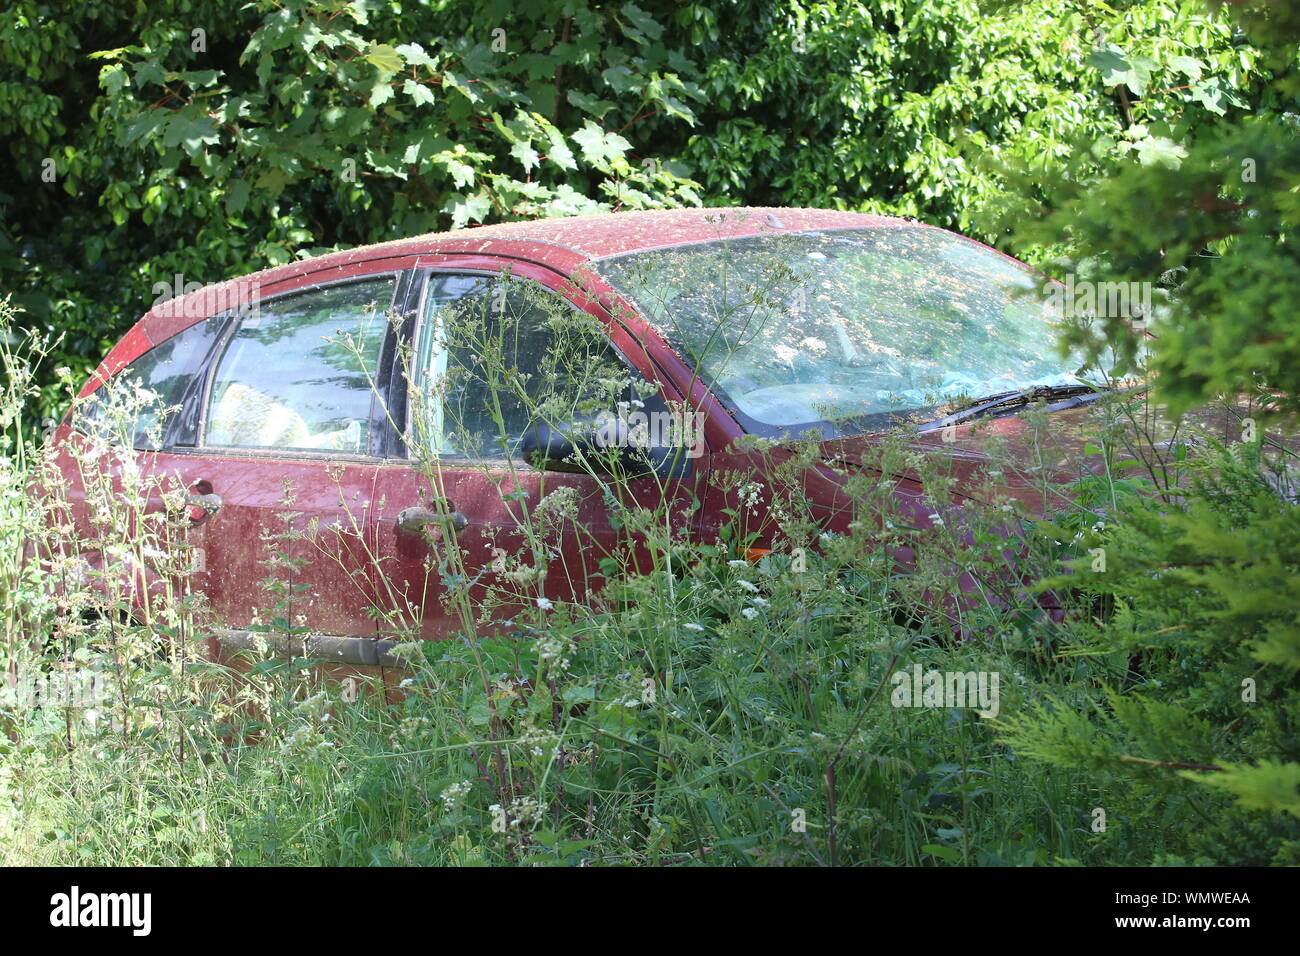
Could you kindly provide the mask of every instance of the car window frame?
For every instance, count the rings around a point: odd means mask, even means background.
[[[203,319],[175,333],[181,335],[206,322],[219,321],[224,323],[205,354],[196,365],[194,373],[181,396],[178,410],[166,426],[162,450],[173,452],[178,449],[191,450],[200,448],[200,426],[204,410],[206,384],[222,352],[222,346],[235,323],[236,311],[228,309]],[[187,415],[187,404],[195,410]]]
[[[208,346],[182,374],[187,380],[180,394],[177,411],[164,423],[158,448],[140,447],[132,441],[128,447],[137,454],[156,454],[190,450],[198,447],[198,423],[193,417],[185,414],[186,403],[193,397],[196,390],[211,372],[214,362],[229,331],[232,313],[230,309],[199,318],[194,322],[151,344],[116,372],[98,385],[83,401],[93,399],[97,393],[124,375],[129,375],[140,361],[179,337],[191,332],[204,323],[218,321],[226,324],[216,332]],[[90,436],[89,421],[75,408],[70,411],[69,424],[79,434]]]
[[[368,419],[367,452],[363,453],[279,447],[220,445],[207,443],[208,416],[216,374],[243,320],[249,313],[251,304],[245,304],[231,313],[232,319],[214,348],[206,371],[194,446],[184,450],[202,454],[216,453],[224,456],[308,460],[329,460],[371,462],[385,457],[376,447],[383,444],[380,433],[389,427],[388,416],[381,411],[382,401],[379,393],[379,376],[384,367],[390,339],[395,335],[391,322],[386,327],[374,368]],[[352,285],[384,279],[393,280],[393,293],[384,314],[405,304],[412,270],[407,268],[344,276],[307,284],[259,298],[256,303],[259,309],[285,299],[343,285]]]
[[[404,310],[400,332],[402,344],[412,357],[418,354],[419,336],[422,331],[430,286],[435,275],[465,275],[530,283],[555,296],[571,309],[591,315],[560,288],[555,288],[533,275],[509,271],[515,266],[528,264],[502,258],[500,269],[491,269],[480,266],[456,266],[453,262],[418,266],[412,270],[410,294]],[[389,423],[395,438],[392,457],[411,461],[408,441],[412,420],[412,402],[405,374],[401,367],[401,349],[393,357],[393,365],[390,371],[391,379],[398,384],[398,401],[390,403],[403,411],[399,429],[393,421]],[[670,400],[683,401],[674,382],[660,370],[658,381],[646,375],[611,337],[608,323],[599,316],[592,316],[600,322],[605,343],[630,372],[652,387],[659,383],[675,396]],[[465,463],[484,464],[496,467],[508,466],[531,471],[538,470],[524,459],[501,456],[467,456],[460,454],[448,454],[442,458],[456,466]],[[556,278],[563,281],[568,277],[554,272]]]

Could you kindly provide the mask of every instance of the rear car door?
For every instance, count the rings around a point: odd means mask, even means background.
[[[106,579],[115,578],[117,584],[101,583],[102,596],[130,594],[135,619],[152,624],[159,601],[172,598],[163,579],[189,562],[202,569],[205,556],[207,510],[187,509],[190,519],[167,531],[143,516],[164,510],[163,495],[194,490],[196,426],[192,396],[200,387],[215,350],[231,320],[224,314],[201,320],[153,344],[145,338],[124,343],[129,348],[144,348],[69,414],[69,426],[55,446],[58,466],[65,479],[77,546],[91,548],[80,557]],[[193,552],[186,558],[169,553],[142,560],[156,543],[167,551],[182,541]]]
[[[265,299],[231,319],[195,401],[199,411],[198,442],[186,475],[197,491],[216,496],[221,506],[206,523],[204,569],[198,583],[208,595],[218,621],[233,628],[270,624],[272,643],[288,643],[294,652],[355,663],[375,663],[372,579],[364,534],[379,459],[375,451],[382,420],[373,386],[401,273],[386,272],[303,288]]]
[[[522,263],[486,263],[480,259],[462,265],[452,258],[420,274],[399,377],[410,382],[393,418],[403,437],[394,459],[380,467],[374,491],[377,585],[391,614],[381,627],[393,640],[499,630],[523,606],[577,598],[604,584],[603,558],[628,558],[627,539],[616,516],[624,506],[673,509],[679,530],[692,526],[702,438],[682,453],[692,459],[684,474],[669,478],[644,477],[615,483],[595,474],[540,471],[524,461],[518,444],[527,429],[540,421],[617,416],[645,408],[664,412],[681,398],[619,327],[580,308],[566,296],[562,276]]]

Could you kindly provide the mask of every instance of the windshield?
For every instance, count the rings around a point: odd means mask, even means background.
[[[884,426],[900,419],[929,419],[937,409],[951,403],[1029,387],[1072,383],[1081,361],[1061,359],[1055,345],[1059,314],[1032,292],[1037,277],[1028,268],[974,242],[921,225],[777,234],[714,241],[623,255],[593,263],[597,273],[634,303],[752,432],[772,435],[815,426],[830,435]]]

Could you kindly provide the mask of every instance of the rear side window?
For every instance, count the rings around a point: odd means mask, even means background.
[[[111,439],[125,431],[131,431],[133,448],[144,451],[155,450],[168,443],[165,438],[167,418],[180,404],[197,371],[219,337],[223,322],[216,318],[200,322],[164,341],[140,356],[114,377],[110,387],[116,397],[110,401],[103,387],[92,395],[78,413],[77,424],[82,431],[100,431]],[[118,405],[131,414],[132,421],[118,424],[110,404]],[[127,394],[127,389],[138,389],[141,393]]]
[[[207,406],[205,444],[213,446],[289,449],[367,454],[369,449],[373,383],[396,280],[388,277],[322,288],[263,303],[258,313],[242,318],[217,366]]]

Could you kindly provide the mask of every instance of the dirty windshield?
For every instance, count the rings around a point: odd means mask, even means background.
[[[614,287],[628,297],[711,386],[751,432],[772,435],[814,425],[829,434],[881,427],[900,420],[926,420],[946,404],[1028,387],[1071,383],[1080,363],[1059,357],[1053,328],[1059,317],[1032,290],[1037,281],[1034,272],[978,244],[932,228],[908,226],[778,234],[712,241],[620,256],[597,262],[594,268]]]

